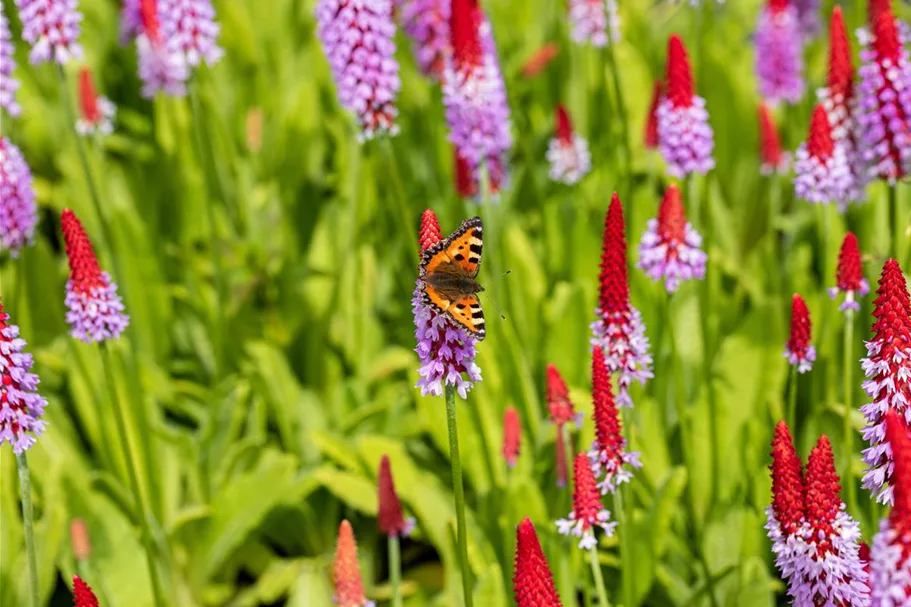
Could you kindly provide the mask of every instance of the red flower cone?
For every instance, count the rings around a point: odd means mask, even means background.
[[[93,591],[82,579],[74,575],[73,582],[74,607],[99,607],[98,601]]]
[[[787,172],[790,160],[789,155],[782,150],[778,129],[770,110],[764,103],[760,103],[758,108],[760,131],[760,155],[761,159],[760,172],[764,175]]]
[[[502,453],[507,465],[511,468],[515,467],[519,456],[521,436],[521,425],[518,413],[515,408],[510,406],[505,410],[503,422],[504,431]]]
[[[526,517],[517,527],[515,562],[513,582],[516,603],[517,607],[562,607],[560,600],[554,585],[553,576],[543,552],[534,527],[530,519]]]
[[[865,296],[870,290],[868,281],[863,276],[860,252],[857,237],[851,232],[847,232],[844,238],[839,254],[836,275],[836,286],[829,289],[829,296],[834,299],[841,292],[845,293],[845,300],[838,308],[843,311],[850,309],[860,311],[860,304],[856,301],[857,297]]]
[[[587,454],[581,452],[575,456],[574,471],[573,510],[566,519],[560,519],[556,522],[559,532],[564,535],[573,535],[580,538],[579,547],[586,550],[590,549],[597,545],[597,541],[595,537],[595,527],[601,527],[608,536],[612,536],[617,523],[610,521],[610,512],[603,507],[592,469]]]
[[[641,467],[639,452],[626,452],[627,441],[623,436],[619,412],[615,405],[610,379],[606,369],[602,349],[597,347],[593,350],[592,371],[592,379],[593,417],[596,436],[589,454],[594,475],[601,478],[598,486],[603,494],[615,492],[620,484],[631,481],[632,469]]]
[[[339,528],[334,564],[335,601],[338,607],[365,607],[372,606],[372,602],[367,600],[364,591],[358,559],[357,546],[353,530],[348,520],[343,520]]]
[[[815,347],[810,344],[811,336],[811,323],[809,311],[804,300],[799,294],[795,294],[792,299],[792,311],[790,333],[784,357],[788,358],[790,364],[797,366],[798,372],[803,373],[811,370],[816,357]]]
[[[388,456],[384,454],[381,460],[378,475],[378,511],[377,520],[380,531],[390,537],[409,536],[414,526],[414,520],[405,518],[392,476],[391,466]]]

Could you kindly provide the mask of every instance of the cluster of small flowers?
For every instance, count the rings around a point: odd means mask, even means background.
[[[564,106],[561,104],[556,107],[556,126],[555,137],[550,140],[546,156],[550,164],[550,179],[569,185],[579,182],[591,169],[591,158],[587,141],[575,133],[569,115]]]
[[[701,249],[702,239],[695,229],[686,219],[679,189],[672,183],[666,190],[656,219],[650,219],[640,244],[640,256],[639,267],[643,269],[649,277],[656,281],[664,278],[666,290],[670,293],[677,291],[681,281],[704,278],[706,269],[707,255]]]
[[[615,44],[621,39],[619,14],[617,0],[568,0],[568,14],[571,30],[571,37],[574,42],[581,44],[587,43],[597,47],[605,47],[608,43]]]

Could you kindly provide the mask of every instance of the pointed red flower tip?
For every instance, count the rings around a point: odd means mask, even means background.
[[[442,240],[442,234],[440,225],[437,217],[435,213],[432,209],[428,208],[422,213],[419,237],[421,252],[428,249]]]
[[[622,459],[622,451],[624,444],[619,414],[615,404],[610,379],[601,347],[595,347],[593,351],[592,364],[592,379],[593,419],[595,427],[597,449],[617,456],[618,459]]]
[[[548,364],[546,377],[547,383],[547,391],[546,398],[551,420],[558,427],[566,423],[573,421],[575,414],[574,407],[569,397],[568,389],[558,369],[552,364]]]
[[[377,523],[381,532],[390,537],[398,537],[406,534],[408,527],[404,517],[401,504],[394,484],[389,457],[385,453],[381,460],[378,475],[378,508]]]
[[[140,15],[143,31],[150,41],[157,44],[161,42],[161,38],[158,15],[157,13],[158,5],[157,0],[140,0]]]
[[[98,601],[92,589],[79,577],[74,575],[73,580],[74,607],[99,607]]]
[[[599,306],[603,314],[610,313],[625,313],[629,311],[629,294],[627,256],[627,247],[622,204],[615,191],[605,218],[599,280],[600,285],[599,294]]]
[[[670,184],[666,190],[658,212],[658,233],[663,239],[671,241],[681,242],[685,239],[686,219],[685,212],[680,191],[675,184]]]
[[[452,0],[451,5],[450,27],[453,58],[456,69],[472,69],[482,64],[482,51],[479,34],[479,29],[481,22],[481,10],[477,0]]]
[[[812,115],[807,145],[807,150],[810,155],[817,158],[824,159],[829,158],[832,154],[834,150],[834,144],[831,135],[831,129],[827,113],[821,103],[817,104]]]
[[[532,54],[522,67],[520,73],[525,78],[531,78],[537,75],[544,70],[547,66],[560,52],[560,48],[555,42],[548,42],[543,46]]]
[[[879,282],[873,315],[877,319],[872,328],[875,335],[875,339],[889,344],[900,339],[911,339],[911,302],[903,274],[898,262],[893,259],[888,259],[885,264]]]
[[[872,46],[877,54],[877,60],[881,62],[885,59],[897,60],[899,58],[901,46],[899,39],[897,26],[895,18],[887,1],[884,7],[875,11],[876,13],[873,23],[873,39]],[[871,4],[871,19],[873,17],[872,2]]]
[[[764,103],[760,103],[758,107],[760,130],[760,150],[762,163],[771,167],[776,167],[780,165],[782,158],[782,148],[776,124],[769,109]]]
[[[811,321],[809,311],[804,299],[798,294],[794,294],[792,301],[792,309],[790,329],[790,334],[787,346],[790,352],[805,352],[810,345],[811,337]]]
[[[871,27],[874,26],[879,16],[884,12],[891,12],[891,0],[870,0],[868,6],[868,22]]]
[[[564,434],[562,427],[558,426],[557,430],[555,446],[556,452],[555,456],[556,478],[558,487],[565,487],[568,480],[568,464],[566,458],[566,448]]]
[[[520,450],[521,430],[521,425],[519,416],[517,410],[511,406],[505,410],[504,414],[503,425],[504,429],[502,451],[503,456],[510,468],[516,465]]]
[[[80,221],[70,209],[64,209],[61,214],[61,225],[70,268],[70,279],[75,290],[85,292],[89,292],[92,288],[105,286],[101,276],[101,270],[92,245]]]
[[[830,26],[830,42],[828,64],[827,87],[833,97],[841,96],[841,102],[847,102],[853,96],[853,70],[850,45],[849,44],[841,7],[837,5],[833,10]]]
[[[847,232],[845,236],[839,253],[836,277],[838,288],[843,291],[860,291],[863,287],[862,282],[864,278],[862,271],[861,259],[858,242],[856,236],[851,232]]]
[[[659,80],[654,83],[653,93],[647,116],[644,139],[644,144],[647,149],[654,149],[658,147],[658,126],[657,109],[664,91],[664,82]]]
[[[775,429],[772,444],[772,463],[770,467],[772,482],[772,507],[775,515],[784,532],[790,535],[795,533],[800,525],[804,515],[802,464],[794,446],[790,431],[785,421],[780,421]]]
[[[72,519],[70,527],[70,535],[72,552],[74,557],[77,561],[83,561],[88,559],[91,555],[91,544],[87,528],[83,519],[79,518]]]
[[[557,139],[566,144],[572,144],[573,136],[573,127],[569,116],[566,109],[562,104],[557,104],[555,112],[555,116],[556,128],[555,132]]]
[[[886,437],[892,451],[893,468],[891,478],[891,484],[894,488],[894,495],[893,508],[889,516],[893,528],[903,537],[906,548],[911,552],[911,435],[909,435],[909,427],[901,415],[890,409],[885,413]]]
[[[97,99],[97,93],[92,78],[91,72],[87,67],[83,66],[80,70],[79,77],[79,89],[80,107],[82,118],[89,123],[94,124],[101,120],[102,116]]]
[[[343,520],[339,527],[334,565],[335,598],[338,607],[361,607],[366,600],[357,553],[357,546],[353,530],[348,520]]]
[[[516,603],[517,607],[562,607],[560,600],[554,585],[553,576],[543,552],[534,527],[530,519],[526,517],[517,527],[515,563],[513,582]]]
[[[839,512],[841,505],[839,478],[836,471],[831,445],[827,437],[823,434],[809,454],[804,484],[805,488],[804,502],[807,520],[817,541],[817,550],[820,555],[833,550],[831,539],[837,534],[832,525]]]
[[[672,34],[669,39],[668,46],[667,69],[666,77],[667,83],[667,96],[674,107],[691,107],[694,94],[694,90],[692,72],[685,46],[681,38],[676,34]]]
[[[574,466],[573,511],[577,521],[585,521],[584,531],[591,527],[591,522],[597,520],[599,513],[603,508],[600,495],[587,453],[583,453],[575,455]]]
[[[787,9],[790,3],[789,0],[767,0],[767,6],[770,12],[775,13],[779,13]]]

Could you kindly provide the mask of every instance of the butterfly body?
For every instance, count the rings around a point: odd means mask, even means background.
[[[477,340],[482,340],[486,334],[484,316],[477,294],[485,289],[476,280],[479,269],[482,249],[482,221],[476,217],[467,220],[451,235],[423,252],[420,268],[422,298],[425,305],[448,318]]]

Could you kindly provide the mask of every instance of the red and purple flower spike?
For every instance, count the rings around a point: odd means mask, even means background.
[[[105,97],[98,94],[94,84],[91,72],[87,67],[83,66],[80,71],[79,78],[79,100],[80,116],[77,120],[76,127],[78,132],[83,135],[92,135],[96,134],[107,135],[113,131],[113,118],[116,112],[116,106]]]
[[[667,165],[669,174],[680,179],[691,173],[708,173],[715,164],[712,154],[714,146],[713,130],[709,124],[705,100],[695,94],[692,73],[686,49],[682,40],[678,35],[674,34],[669,38],[666,74],[667,92],[657,109],[659,147]]]
[[[32,243],[38,219],[38,209],[35,199],[32,174],[19,149],[3,136],[0,140],[0,252],[8,251],[12,257],[17,257],[22,249]]]
[[[509,468],[514,468],[518,460],[520,450],[521,436],[521,422],[517,410],[511,406],[504,411],[503,426],[503,437],[502,454]]]
[[[357,545],[352,527],[348,520],[343,520],[339,527],[333,570],[335,590],[334,602],[340,607],[374,607],[374,602],[366,599],[358,558]]]
[[[78,41],[81,28],[82,15],[77,9],[77,0],[16,0],[22,27],[22,38],[32,46],[28,59],[33,65],[53,60],[62,66],[72,58],[81,59],[84,51]]]
[[[507,180],[508,155],[512,145],[510,115],[505,88],[490,24],[476,0],[452,0],[450,26],[452,52],[445,65],[443,80],[443,98],[449,131],[449,140],[455,147],[459,156],[464,160],[473,184],[479,183],[482,169],[486,169],[493,191],[499,191]]]
[[[557,368],[552,364],[548,364],[546,377],[547,385],[546,399],[551,422],[556,426],[555,456],[557,484],[560,488],[566,485],[568,478],[568,463],[566,459],[566,453],[564,427],[568,428],[567,424],[574,423],[577,428],[581,426],[583,419],[582,413],[576,413],[565,383]]]
[[[74,607],[99,607],[98,601],[91,587],[87,584],[78,576],[74,575],[73,580]]]
[[[189,69],[186,59],[179,47],[179,41],[174,37],[167,37],[165,23],[172,21],[173,17],[169,13],[169,0],[139,0],[139,25],[136,35],[139,76],[143,83],[142,95],[150,99],[160,92],[173,96],[186,96],[186,82],[189,77]],[[124,6],[124,14],[127,15],[128,4]]]
[[[666,191],[659,209],[657,219],[650,219],[640,244],[640,260],[638,265],[651,278],[656,281],[664,279],[665,289],[670,293],[676,292],[681,281],[704,278],[706,269],[707,255],[701,250],[702,238],[686,219],[680,192],[676,185],[670,184]]]
[[[6,16],[3,11],[2,5],[0,5],[0,107],[4,108],[10,117],[17,117],[21,112],[21,107],[16,100],[16,92],[21,84],[12,75],[16,67],[14,56],[14,48]]]
[[[659,144],[658,129],[658,121],[657,112],[659,104],[664,94],[664,82],[658,79],[654,85],[652,98],[647,115],[643,142],[646,149],[657,149]]]
[[[567,110],[562,104],[558,104],[555,111],[555,119],[556,125],[555,136],[550,140],[546,156],[550,164],[550,179],[569,185],[575,184],[591,170],[591,158],[587,141],[575,132]]]
[[[803,95],[805,87],[804,77],[803,44],[797,7],[788,0],[767,0],[765,6],[761,9],[755,35],[755,63],[760,95],[772,103],[786,101],[793,104],[799,101]]]
[[[415,523],[413,518],[405,518],[393,479],[389,457],[384,453],[381,460],[378,475],[378,511],[377,520],[380,531],[388,537],[398,537],[409,536],[414,527]]]
[[[818,36],[822,28],[820,13],[821,11],[820,0],[792,0],[797,11],[801,34],[806,40]]]
[[[26,341],[19,336],[19,327],[9,323],[9,316],[4,310],[0,300],[0,445],[7,442],[12,446],[14,453],[19,454],[30,448],[44,431],[47,424],[41,420],[47,401],[37,393],[39,381],[38,376],[30,371],[34,362],[31,354],[24,352]]]
[[[481,369],[475,362],[475,340],[459,327],[423,303],[421,295],[421,283],[418,279],[412,301],[412,307],[415,323],[416,350],[421,364],[418,373],[420,377],[416,385],[423,395],[442,396],[444,383],[455,386],[460,396],[465,399],[474,382],[481,381]],[[422,252],[431,247],[442,239],[439,223],[434,211],[427,209],[422,216],[419,240]]]
[[[815,347],[810,344],[811,338],[811,322],[808,308],[803,298],[798,294],[793,294],[792,303],[790,334],[784,355],[791,365],[796,365],[799,373],[805,373],[811,370],[816,357]]]
[[[891,447],[893,462],[894,503],[891,513],[880,522],[879,531],[873,538],[870,553],[870,583],[873,606],[905,606],[911,599],[911,438],[908,433],[907,423],[892,410],[885,414],[886,438]]]
[[[629,293],[626,236],[622,205],[615,191],[605,218],[600,276],[599,306],[596,310],[597,320],[590,326],[593,331],[592,345],[603,348],[608,371],[618,374],[618,404],[623,407],[632,407],[632,402],[628,389],[634,380],[642,384],[653,375],[651,370],[652,360],[640,312],[630,304]]]
[[[772,483],[772,504],[766,509],[767,521],[765,527],[771,541],[776,565],[790,588],[794,585],[797,568],[797,562],[801,556],[803,546],[800,537],[800,532],[804,516],[802,463],[795,449],[789,428],[784,421],[780,421],[775,428],[771,453],[772,461],[770,468]]]
[[[892,468],[893,464],[892,452],[886,440],[885,414],[890,411],[897,413],[907,429],[911,424],[911,307],[908,290],[899,264],[892,258],[885,263],[879,282],[873,315],[876,320],[872,328],[874,335],[866,344],[868,355],[861,363],[866,377],[863,386],[871,401],[860,408],[868,423],[863,431],[863,436],[871,445],[863,451],[863,459],[869,467],[863,478],[863,486],[871,491],[878,502],[891,504],[893,500]]]
[[[571,39],[578,44],[590,44],[595,47],[605,47],[609,42],[616,44],[620,39],[620,19],[618,11],[617,0],[568,0],[568,17],[571,28]],[[608,36],[608,28],[610,28],[610,40]]]
[[[447,0],[401,0],[396,6],[398,17],[407,36],[411,39],[416,60],[422,73],[435,81],[442,79],[446,55],[449,51],[450,40],[449,29],[451,2]]]
[[[763,102],[758,105],[760,144],[760,155],[761,159],[760,170],[761,174],[766,175],[777,173],[782,174],[787,172],[790,164],[790,156],[782,148],[777,126],[769,109]]]
[[[592,368],[592,381],[593,417],[595,429],[595,439],[588,454],[594,476],[600,479],[598,486],[602,494],[613,493],[618,489],[619,485],[632,479],[632,469],[641,468],[640,453],[627,451],[627,441],[623,435],[619,412],[616,408],[610,380],[601,348],[595,347],[593,351]]]
[[[80,221],[70,209],[64,209],[61,215],[61,223],[70,269],[70,276],[67,282],[65,303],[68,309],[66,318],[71,327],[71,336],[86,343],[100,342],[109,339],[117,339],[129,324],[129,317],[124,314],[124,306],[118,293],[116,284],[112,282],[109,275],[101,270],[91,243]]]
[[[907,51],[903,46],[897,24],[888,2],[870,2],[871,30],[859,29],[858,36],[862,46],[860,55],[862,64],[859,70],[858,106],[857,117],[860,147],[871,178],[881,178],[893,183],[907,173],[911,159],[911,68]]]
[[[554,582],[552,573],[543,552],[534,527],[530,519],[526,517],[517,527],[515,562],[513,585],[517,607],[562,607]]]
[[[331,68],[341,106],[355,115],[358,123],[360,140],[372,139],[376,135],[395,134],[399,131],[395,121],[398,112],[395,100],[401,86],[398,64],[395,57],[393,10],[392,0],[375,0],[371,2],[352,2],[348,0],[319,0],[316,7],[318,33],[325,54]]]
[[[216,15],[211,0],[160,0],[159,14],[162,20],[162,32],[165,38],[171,41],[190,67],[194,67],[203,62],[213,67],[221,58],[224,53],[217,43],[220,27],[215,20]]]
[[[835,300],[839,292],[845,293],[845,301],[838,307],[842,311],[850,309],[860,311],[860,306],[856,299],[865,296],[870,290],[869,283],[863,276],[860,252],[856,236],[851,232],[847,232],[842,243],[838,259],[836,278],[837,285],[828,290],[830,297]]]
[[[600,493],[596,484],[596,480],[586,453],[580,453],[575,456],[574,471],[573,510],[566,519],[560,519],[555,522],[561,535],[572,535],[580,538],[579,547],[587,550],[596,546],[595,528],[600,527],[604,530],[607,536],[612,536],[616,527],[617,523],[610,520],[610,512],[603,507]]]
[[[854,182],[844,147],[840,145],[836,146],[833,140],[827,112],[822,104],[817,104],[813,113],[807,142],[800,145],[796,153],[795,171],[796,175],[794,180],[796,196],[813,204],[823,204],[836,203],[841,211],[845,210],[852,197]]]

